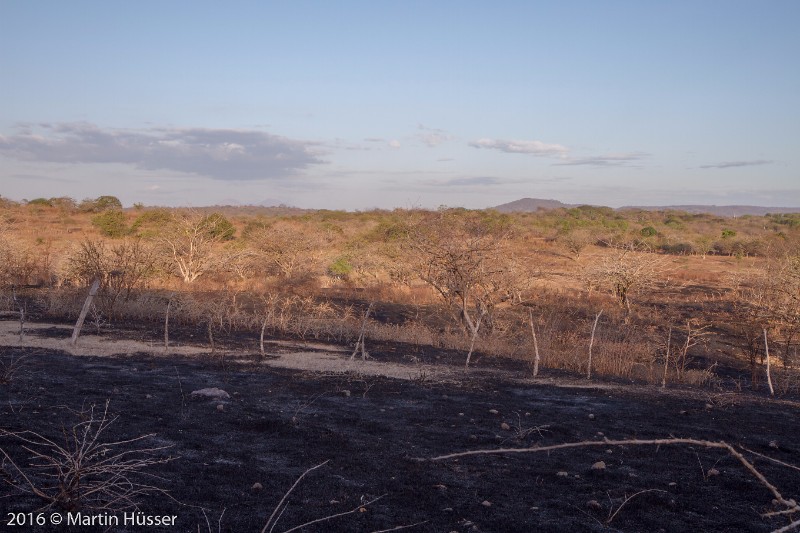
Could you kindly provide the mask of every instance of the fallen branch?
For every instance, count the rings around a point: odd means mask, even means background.
[[[781,514],[791,514],[800,511],[800,507],[794,499],[786,499],[774,485],[749,461],[738,451],[729,444],[723,441],[712,441],[684,438],[671,438],[667,439],[655,439],[645,440],[641,439],[619,440],[584,441],[529,448],[503,448],[487,450],[474,450],[433,457],[427,460],[434,461],[439,461],[477,455],[490,455],[528,453],[540,453],[573,448],[619,446],[647,445],[654,446],[683,445],[692,445],[725,450],[742,464],[773,496],[776,501],[785,507]],[[792,523],[790,529],[784,528],[778,531],[784,532],[789,531],[800,525],[800,521]],[[766,514],[762,516],[770,516],[773,514]]]

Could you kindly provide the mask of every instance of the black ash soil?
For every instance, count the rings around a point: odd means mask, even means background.
[[[110,411],[119,417],[104,438],[115,441],[155,432],[154,445],[171,445],[165,453],[176,459],[158,468],[159,483],[175,500],[153,495],[142,500],[139,508],[147,514],[179,515],[175,531],[211,530],[238,532],[260,531],[284,493],[306,468],[329,461],[300,482],[274,531],[282,531],[310,520],[348,511],[376,498],[382,498],[355,513],[309,527],[306,531],[377,531],[419,523],[407,531],[771,531],[789,523],[787,517],[765,518],[760,515],[773,510],[771,494],[733,458],[718,450],[684,446],[606,446],[557,451],[547,454],[487,455],[433,462],[422,459],[464,450],[540,446],[587,440],[684,437],[729,442],[792,464],[800,464],[800,417],[797,403],[700,389],[662,392],[657,389],[572,379],[570,387],[524,382],[525,366],[512,362],[500,372],[492,372],[493,360],[486,359],[454,381],[420,373],[407,381],[359,374],[324,374],[267,367],[256,359],[251,340],[241,340],[244,356],[183,358],[140,354],[78,357],[54,350],[0,347],[2,358],[28,354],[24,368],[0,388],[0,426],[9,430],[30,429],[58,440],[63,426],[75,422],[70,410],[110,401]],[[462,364],[463,354],[413,350],[404,346],[375,345],[373,358],[412,365],[415,359],[445,365]],[[800,472],[749,455],[785,497],[800,497]],[[34,512],[42,503],[34,497],[16,494],[5,484],[0,490],[1,530],[6,530],[6,512]],[[192,400],[191,391],[216,386],[231,394],[230,401]],[[62,527],[37,531],[86,531],[92,529]],[[600,472],[591,468],[601,460],[607,467]],[[21,459],[20,450],[3,446]],[[200,330],[174,336],[203,335]],[[645,490],[621,507],[625,498]]]

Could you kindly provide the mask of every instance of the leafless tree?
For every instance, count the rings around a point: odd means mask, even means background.
[[[599,288],[607,290],[613,295],[621,307],[625,309],[627,318],[631,315],[631,299],[633,295],[648,290],[652,290],[664,282],[664,275],[667,270],[665,257],[650,253],[638,251],[629,245],[624,247],[613,249],[611,253],[589,266],[585,270],[585,278],[590,288]]]
[[[739,317],[745,323],[740,326],[743,331],[748,352],[751,356],[751,363],[755,364],[755,357],[760,351],[763,337],[762,332],[766,330],[783,343],[783,364],[788,367],[792,364],[790,356],[792,344],[800,335],[800,254],[790,253],[771,260],[748,279],[738,280],[736,311]]]
[[[89,286],[95,279],[100,281],[100,290],[98,297],[100,312],[109,318],[113,318],[115,307],[119,300],[128,300],[135,289],[140,288],[156,272],[157,256],[152,246],[140,239],[130,239],[108,247],[104,241],[86,240],[75,247],[67,257],[63,274],[65,278],[79,284]]]
[[[314,231],[295,221],[279,221],[271,225],[261,228],[251,234],[249,238],[256,255],[266,261],[281,277],[289,278],[311,272],[320,262],[324,241],[324,235]]]
[[[161,239],[171,256],[172,264],[181,278],[186,283],[192,283],[207,272],[216,268],[220,265],[221,260],[220,253],[216,250],[217,244],[229,238],[224,226],[227,222],[223,217],[205,215],[193,210],[174,212],[171,225],[161,234]]]
[[[443,210],[422,218],[412,227],[408,236],[407,247],[419,277],[433,288],[450,308],[455,310],[471,342],[466,361],[468,367],[482,324],[487,320],[491,320],[493,311],[498,304],[516,299],[531,281],[531,275],[517,259],[508,245],[511,230],[502,223],[473,214],[468,215],[455,211]]]

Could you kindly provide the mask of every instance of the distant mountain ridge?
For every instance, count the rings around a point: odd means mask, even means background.
[[[725,205],[721,206],[713,205],[688,205],[648,206],[624,206],[615,210],[629,210],[664,211],[674,210],[697,214],[710,214],[718,216],[733,217],[747,215],[762,216],[767,214],[784,213],[800,213],[800,207],[773,207],[742,205]],[[542,209],[570,208],[588,204],[567,204],[557,200],[532,198],[525,198],[500,205],[492,208],[503,213],[519,212],[535,212]]]
[[[493,208],[498,211],[506,213],[515,212],[534,212],[540,209],[552,209],[576,207],[581,204],[566,204],[557,200],[532,198],[525,198],[500,205]]]

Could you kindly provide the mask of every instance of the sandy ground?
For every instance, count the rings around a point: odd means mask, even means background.
[[[345,347],[322,343],[271,340],[265,341],[266,357],[262,364],[272,367],[317,372],[327,374],[343,373],[370,376],[379,376],[413,381],[421,376],[443,382],[461,379],[463,371],[436,365],[420,363],[407,365],[362,359],[360,354],[351,359],[351,351]],[[90,334],[82,334],[75,345],[71,344],[72,327],[49,323],[26,323],[24,336],[20,341],[19,322],[0,321],[0,346],[34,348],[41,348],[49,350],[60,350],[77,357],[94,356],[98,357],[139,354],[162,356],[165,352],[163,344],[155,342],[147,343],[131,339],[121,340]],[[209,353],[208,346],[196,346],[170,342],[169,355],[186,356],[198,356]],[[51,334],[54,329],[63,331],[63,339]],[[37,336],[37,331],[51,331],[49,336]],[[234,351],[227,351],[224,355],[231,356],[240,355]]]

